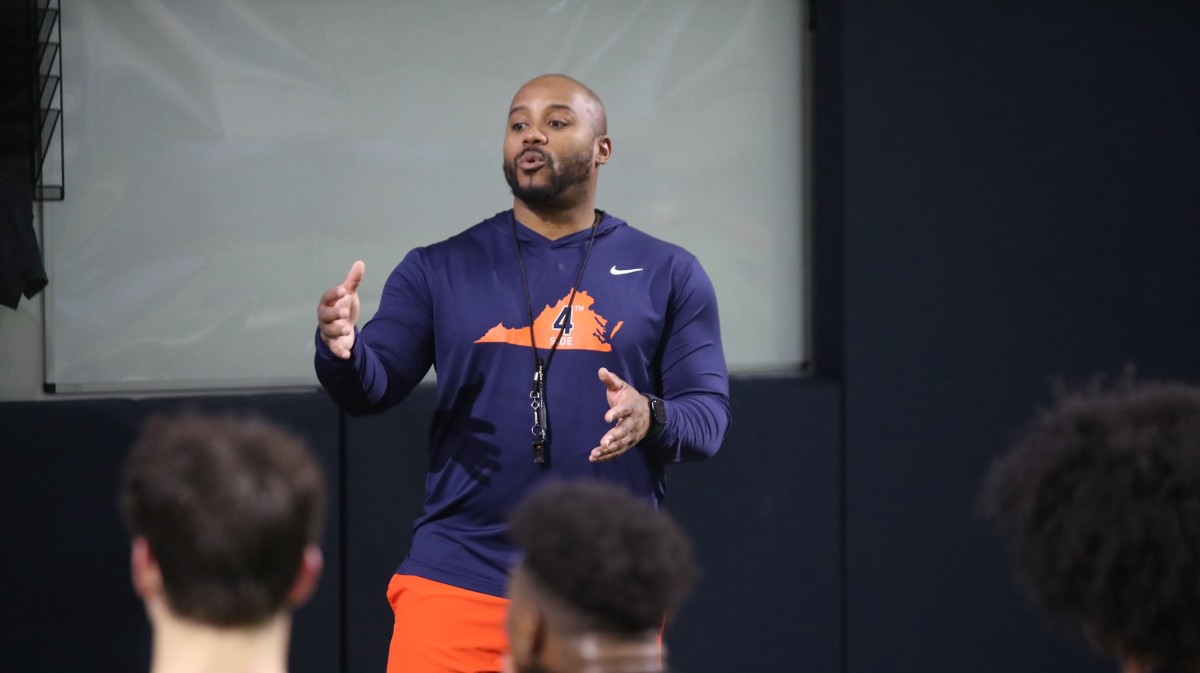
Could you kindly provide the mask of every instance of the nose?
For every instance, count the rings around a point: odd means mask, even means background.
[[[534,124],[530,124],[525,130],[522,139],[523,146],[538,145],[544,145],[547,139],[540,127]]]

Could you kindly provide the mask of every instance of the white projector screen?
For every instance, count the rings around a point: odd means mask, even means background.
[[[549,71],[570,74],[593,88],[606,103],[615,152],[601,173],[597,205],[653,235],[684,246],[699,257],[717,289],[727,359],[733,372],[796,370],[806,353],[803,229],[802,4],[791,0],[432,0],[397,2],[298,0],[62,0],[66,199],[44,207],[45,246],[51,282],[47,292],[47,380],[59,391],[132,391],[316,385],[311,363],[317,299],[360,257],[367,263],[363,316],[372,316],[388,273],[411,248],[436,242],[512,205],[501,171],[501,148],[508,102],[524,80]]]

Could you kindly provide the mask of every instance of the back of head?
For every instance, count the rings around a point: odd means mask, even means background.
[[[557,606],[555,629],[572,633],[598,633],[622,636],[657,632],[689,592],[698,574],[689,538],[669,516],[617,486],[599,482],[557,482],[546,485],[526,499],[511,515],[511,533],[523,556],[519,568],[535,585],[538,593]]]
[[[301,440],[264,421],[190,414],[174,418],[152,418],[146,423],[125,464],[120,485],[120,510],[131,536],[145,539],[160,569],[167,605],[178,617],[218,627],[248,626],[264,622],[284,608],[307,547],[317,541],[325,509],[324,478],[317,464]]]
[[[980,503],[1009,548],[1018,577],[1031,599],[1055,622],[1083,626],[1096,646],[1118,659],[1156,666],[1195,668],[1200,662],[1200,389],[1178,384],[1159,383],[1135,384],[1129,379],[1106,391],[1097,384],[1084,391],[1060,396],[1055,408],[1032,419],[1014,448],[991,468]]]

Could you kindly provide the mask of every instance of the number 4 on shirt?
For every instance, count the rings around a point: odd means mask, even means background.
[[[562,329],[564,334],[570,334],[573,328],[572,315],[572,306],[565,306],[553,323],[553,329],[558,330]]]

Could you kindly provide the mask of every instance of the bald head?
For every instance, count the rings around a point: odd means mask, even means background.
[[[607,120],[604,106],[598,95],[586,85],[566,75],[558,74],[546,74],[534,78],[523,85],[514,96],[510,109],[510,113],[523,105],[524,98],[534,94],[547,95],[561,100],[576,114],[589,120],[596,136],[607,135]]]

